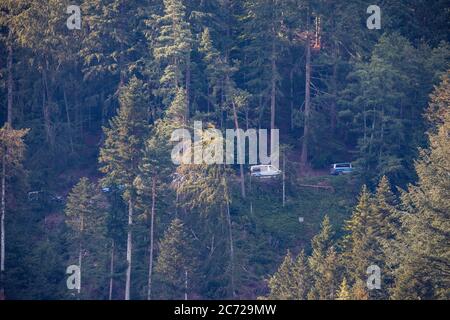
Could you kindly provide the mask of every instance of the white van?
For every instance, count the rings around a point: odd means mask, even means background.
[[[278,176],[282,173],[279,169],[272,165],[256,165],[251,167],[251,176],[256,177],[261,177],[261,178],[265,177],[269,178]]]

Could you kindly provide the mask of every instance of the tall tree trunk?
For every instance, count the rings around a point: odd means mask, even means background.
[[[310,98],[311,69],[311,52],[310,41],[311,43],[309,27],[310,23],[309,11],[308,9],[307,16],[307,28],[306,51],[306,65],[305,88],[305,105],[304,124],[303,141],[302,146],[302,150],[300,162],[302,168],[306,168],[308,159],[308,149],[310,125],[309,123],[310,117],[310,111],[311,107]]]
[[[48,73],[47,75],[48,67],[48,62],[47,60],[44,66],[43,67],[42,72],[44,91],[43,95],[44,94],[46,98],[45,100],[44,98],[43,108],[43,112],[45,128],[46,133],[47,141],[52,148],[54,145],[54,138],[53,136],[51,120],[50,111],[52,101],[48,83]]]
[[[184,294],[184,300],[188,300],[188,272],[189,271],[185,270],[185,276],[184,291],[185,291]]]
[[[127,251],[126,255],[127,265],[126,275],[125,296],[125,300],[130,300],[131,275],[132,261],[132,237],[133,215],[133,202],[131,198],[132,197],[130,197],[128,205],[128,223],[127,246]]]
[[[8,74],[7,87],[7,122],[10,126],[12,129],[13,115],[13,48],[11,42],[12,39],[9,39],[9,43],[7,49],[8,54],[7,61],[7,70]],[[11,38],[11,32],[10,30],[8,38]]]
[[[232,226],[230,210],[229,202],[227,199],[227,220],[229,236],[230,254],[230,270],[231,284],[232,296],[233,300],[236,297],[235,286],[234,261],[234,245],[232,231]]]
[[[150,227],[150,238],[149,259],[148,281],[148,285],[147,300],[151,300],[152,294],[152,278],[153,262],[154,240],[154,221],[155,215],[156,193],[156,177],[153,177],[152,184],[152,204],[151,208]]]
[[[235,128],[237,131],[238,148],[243,142],[239,130],[239,126],[237,112],[235,104],[233,100],[232,104],[233,110],[233,114],[235,126]],[[245,181],[244,167],[243,164],[240,164],[240,178],[241,190],[241,194],[244,199],[246,198]]]
[[[378,164],[382,163],[381,162],[382,157],[383,153],[384,134],[384,105],[382,105],[381,108],[381,113],[380,120],[381,124],[380,133],[380,147],[378,160]]]
[[[187,55],[186,64],[186,106],[185,115],[186,123],[189,119],[190,117],[190,106],[191,86],[191,57],[190,50]]]
[[[109,300],[112,300],[113,293],[114,277],[114,265],[115,247],[115,243],[114,239],[112,239],[111,252],[110,271],[109,293]]]
[[[81,286],[82,264],[82,254],[83,256],[82,249],[82,245],[80,241],[79,247],[78,258],[79,274],[80,277],[79,282],[79,286],[77,292],[78,290],[78,298],[80,298],[81,290]]]
[[[333,57],[333,70],[331,82],[332,88],[332,97],[330,114],[331,118],[330,120],[331,130],[332,133],[335,133],[337,121],[337,75],[338,77],[337,70],[337,66],[338,46],[337,41],[334,41],[333,47],[333,51],[332,55]]]
[[[64,84],[63,87],[63,96],[65,105],[66,117],[68,125],[69,133],[69,140],[72,154],[74,151],[73,141],[72,134],[72,129],[69,111],[68,102],[65,86]]]
[[[275,129],[275,125],[276,105],[276,70],[275,49],[275,42],[273,39],[272,44],[271,65],[271,129]],[[274,29],[273,32],[275,31]]]
[[[6,147],[2,159],[2,175],[1,180],[2,178],[1,184],[2,188],[1,199],[1,220],[0,225],[1,231],[0,229],[1,234],[0,265],[0,300],[3,300],[5,296],[4,292],[5,270],[5,223],[6,205],[5,200],[6,192],[5,187],[6,189]]]
[[[286,201],[286,194],[285,181],[286,175],[285,177],[286,159],[285,153],[283,153],[283,164],[282,181],[282,205],[284,208]]]
[[[290,83],[290,126],[292,132],[294,128],[294,74],[295,68],[291,68],[289,77]]]
[[[84,216],[83,212],[81,212],[80,227],[80,233],[79,252],[78,261],[79,273],[79,277],[78,298],[80,298],[81,291],[82,275],[82,269],[83,249],[83,243],[84,223]]]

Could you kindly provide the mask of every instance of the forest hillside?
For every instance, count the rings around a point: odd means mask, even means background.
[[[164,299],[286,299],[291,300],[404,299],[450,299],[450,41],[450,6],[447,0],[382,0],[376,5],[366,0],[135,0],[0,0],[0,114],[1,204],[0,299],[97,299],[101,300]],[[262,146],[278,156],[270,178],[261,178]],[[256,161],[252,163],[252,132],[268,132],[269,145],[259,143]],[[247,142],[248,148],[228,150],[225,141],[230,131],[236,133],[236,143]],[[206,162],[207,149],[222,161]]]

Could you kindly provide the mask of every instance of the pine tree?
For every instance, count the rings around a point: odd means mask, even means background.
[[[136,189],[134,185],[134,181],[139,174],[139,163],[141,159],[144,148],[144,142],[148,135],[146,99],[142,92],[143,82],[133,77],[128,84],[121,92],[119,114],[110,121],[110,128],[104,128],[106,139],[100,153],[99,161],[102,166],[100,170],[106,175],[102,182],[106,186],[111,185],[122,186],[124,189],[124,198],[128,203],[128,224],[127,247],[127,267],[125,299],[130,299],[130,294],[132,258],[132,246],[133,216],[136,194]]]
[[[395,246],[394,244],[400,231],[400,226],[399,211],[397,207],[397,200],[392,191],[387,177],[383,176],[375,192],[373,200],[374,222],[376,226],[375,236],[378,244],[376,249],[377,253],[377,265],[383,270],[382,275],[382,282],[383,286],[381,290],[377,290],[376,294],[378,298],[387,299],[389,295],[388,292],[393,283],[393,278],[392,271],[394,266],[390,265],[389,256]]]
[[[399,266],[395,273],[395,286],[392,291],[392,299],[449,299],[450,273],[450,246],[448,234],[450,230],[448,215],[450,211],[449,201],[450,183],[448,177],[450,173],[450,146],[449,142],[450,122],[450,112],[448,106],[450,102],[448,98],[449,85],[448,74],[444,76],[442,84],[435,91],[432,97],[431,109],[440,104],[447,106],[436,115],[436,128],[429,133],[429,148],[420,151],[420,156],[416,164],[416,170],[419,178],[416,185],[410,185],[407,192],[402,195],[402,204],[406,211],[402,218],[402,232],[399,237],[399,243],[397,253]]]
[[[333,300],[337,285],[336,281],[337,267],[337,255],[334,249],[332,239],[333,235],[332,228],[328,216],[323,219],[321,232],[312,239],[312,254],[308,259],[309,267],[311,271],[312,281],[312,288],[308,295],[308,299],[313,300]]]
[[[56,95],[57,80],[60,73],[59,69],[62,65],[67,66],[67,64],[74,55],[74,49],[71,44],[71,40],[64,31],[65,26],[64,15],[65,9],[63,1],[59,0],[47,0],[39,3],[25,0],[22,0],[15,3],[7,24],[11,33],[8,40],[10,44],[17,44],[22,47],[29,49],[33,54],[33,58],[27,62],[35,64],[41,76],[39,83],[42,93],[42,111],[45,135],[45,141],[53,152],[55,151],[56,139],[56,126],[54,123],[54,115],[58,107],[55,97]]]
[[[244,7],[245,11],[241,18],[243,21],[243,31],[241,37],[247,43],[243,50],[248,61],[248,76],[247,84],[249,92],[256,96],[260,96],[262,100],[270,99],[270,129],[276,129],[276,117],[277,99],[280,83],[280,72],[278,66],[278,62],[285,47],[283,44],[283,37],[280,36],[283,23],[283,11],[287,3],[284,1],[272,0],[260,0],[256,1],[244,1]]]
[[[143,22],[147,15],[152,13],[153,8],[148,0],[140,0],[132,2],[120,0],[94,0],[84,2],[81,8],[83,14],[82,27],[84,35],[82,39],[82,47],[80,51],[80,56],[84,59],[83,68],[85,79],[100,79],[108,75],[113,75],[116,85],[112,94],[117,95],[122,87],[126,85],[127,79],[134,73],[139,70],[143,60],[148,58],[145,42]]]
[[[351,300],[350,290],[347,283],[346,277],[344,277],[342,281],[339,289],[336,294],[337,295],[336,300]]]
[[[203,55],[203,60],[206,65],[207,83],[207,109],[208,113],[211,111],[215,111],[218,121],[223,128],[223,114],[226,109],[226,102],[228,90],[226,89],[230,84],[231,78],[237,70],[237,68],[230,66],[222,55],[215,47],[212,41],[209,28],[205,28],[201,36],[201,42],[200,40],[199,50]]]
[[[231,173],[229,168],[221,165],[209,165],[205,164],[200,164],[180,165],[176,171],[177,178],[174,182],[174,186],[177,196],[178,201],[184,209],[197,211],[209,223],[224,223],[227,227],[227,231],[229,260],[228,267],[230,296],[236,299],[235,248],[233,237],[233,226],[230,207],[231,203],[230,184],[229,186],[228,177]]]
[[[184,88],[186,93],[185,116],[187,120],[189,118],[190,96],[190,80],[191,66],[192,34],[190,29],[190,25],[186,20],[186,8],[182,0],[164,0],[164,15],[156,18],[156,22],[158,26],[159,34],[156,40],[155,47],[153,51],[154,56],[163,66],[164,72],[160,80],[159,95],[162,96],[164,104],[168,107],[180,88]]]
[[[124,192],[120,186],[111,186],[107,188],[106,198],[108,203],[105,225],[106,223],[106,235],[111,244],[109,246],[110,251],[109,272],[109,289],[108,296],[109,300],[113,300],[115,296],[115,280],[121,275],[118,271],[116,260],[121,251],[123,239],[126,239],[127,214],[126,205],[122,196]]]
[[[344,264],[347,273],[351,280],[351,284],[367,278],[366,271],[369,266],[377,263],[377,253],[379,247],[376,240],[376,223],[373,212],[373,198],[366,186],[363,186],[359,199],[358,205],[356,206],[350,219],[346,223],[345,229],[348,233],[344,239],[344,250],[343,254]]]
[[[170,179],[174,169],[170,160],[171,144],[167,142],[170,141],[172,130],[180,128],[184,122],[184,108],[178,108],[179,104],[182,106],[185,102],[183,89],[180,90],[171,106],[166,113],[166,117],[157,121],[153,127],[149,138],[146,142],[142,160],[139,166],[139,174],[134,183],[137,189],[137,198],[138,206],[142,209],[150,223],[149,228],[149,235],[150,239],[149,248],[149,262],[147,288],[147,299],[152,300],[152,283],[154,252],[154,235],[156,208],[159,201],[164,201],[168,194],[167,190],[170,189]],[[181,118],[177,120],[178,114]]]
[[[303,250],[294,261],[291,252],[286,255],[283,262],[275,274],[270,278],[268,283],[270,290],[269,299],[288,300],[305,300],[310,286],[309,279],[309,271],[305,254],[304,254]]]
[[[81,288],[93,286],[98,279],[98,275],[95,274],[95,269],[94,265],[99,265],[103,264],[102,256],[105,243],[105,217],[104,213],[100,207],[101,202],[98,191],[95,185],[90,182],[88,178],[81,178],[77,185],[74,186],[68,197],[65,212],[65,222],[69,229],[68,239],[74,246],[77,252],[78,264],[82,278],[81,285],[78,291],[78,295],[82,292]],[[88,296],[84,288],[82,296]],[[92,274],[94,269],[94,276]]]
[[[423,113],[435,75],[440,73],[441,63],[447,60],[449,55],[448,48],[441,51],[435,51],[425,46],[416,48],[404,37],[397,33],[383,35],[374,48],[369,62],[356,62],[349,76],[350,81],[343,93],[344,104],[351,106],[353,129],[358,133],[359,139],[358,143],[359,157],[356,165],[361,167],[363,178],[369,181],[378,181],[382,175],[390,176],[391,181],[398,183],[412,178],[413,166],[413,160],[417,155],[415,146],[424,142],[421,132],[425,130],[424,121],[417,115]],[[411,63],[405,65],[404,60],[408,59]],[[440,67],[428,68],[430,64]],[[412,134],[407,136],[406,131]],[[380,95],[380,89],[384,94]]]
[[[166,290],[163,291],[166,298],[182,299],[184,292],[184,298],[188,299],[188,292],[192,290],[192,281],[195,270],[196,261],[192,251],[192,241],[187,233],[181,220],[176,217],[171,223],[159,244],[159,255],[155,267],[155,272],[166,286]]]

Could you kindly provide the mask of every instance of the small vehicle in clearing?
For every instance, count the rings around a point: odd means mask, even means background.
[[[352,173],[353,169],[352,164],[350,163],[336,163],[331,165],[330,174],[332,175],[336,175],[347,174]]]
[[[256,165],[251,167],[251,176],[256,177],[265,178],[269,178],[278,176],[282,173],[279,169],[272,165]]]

